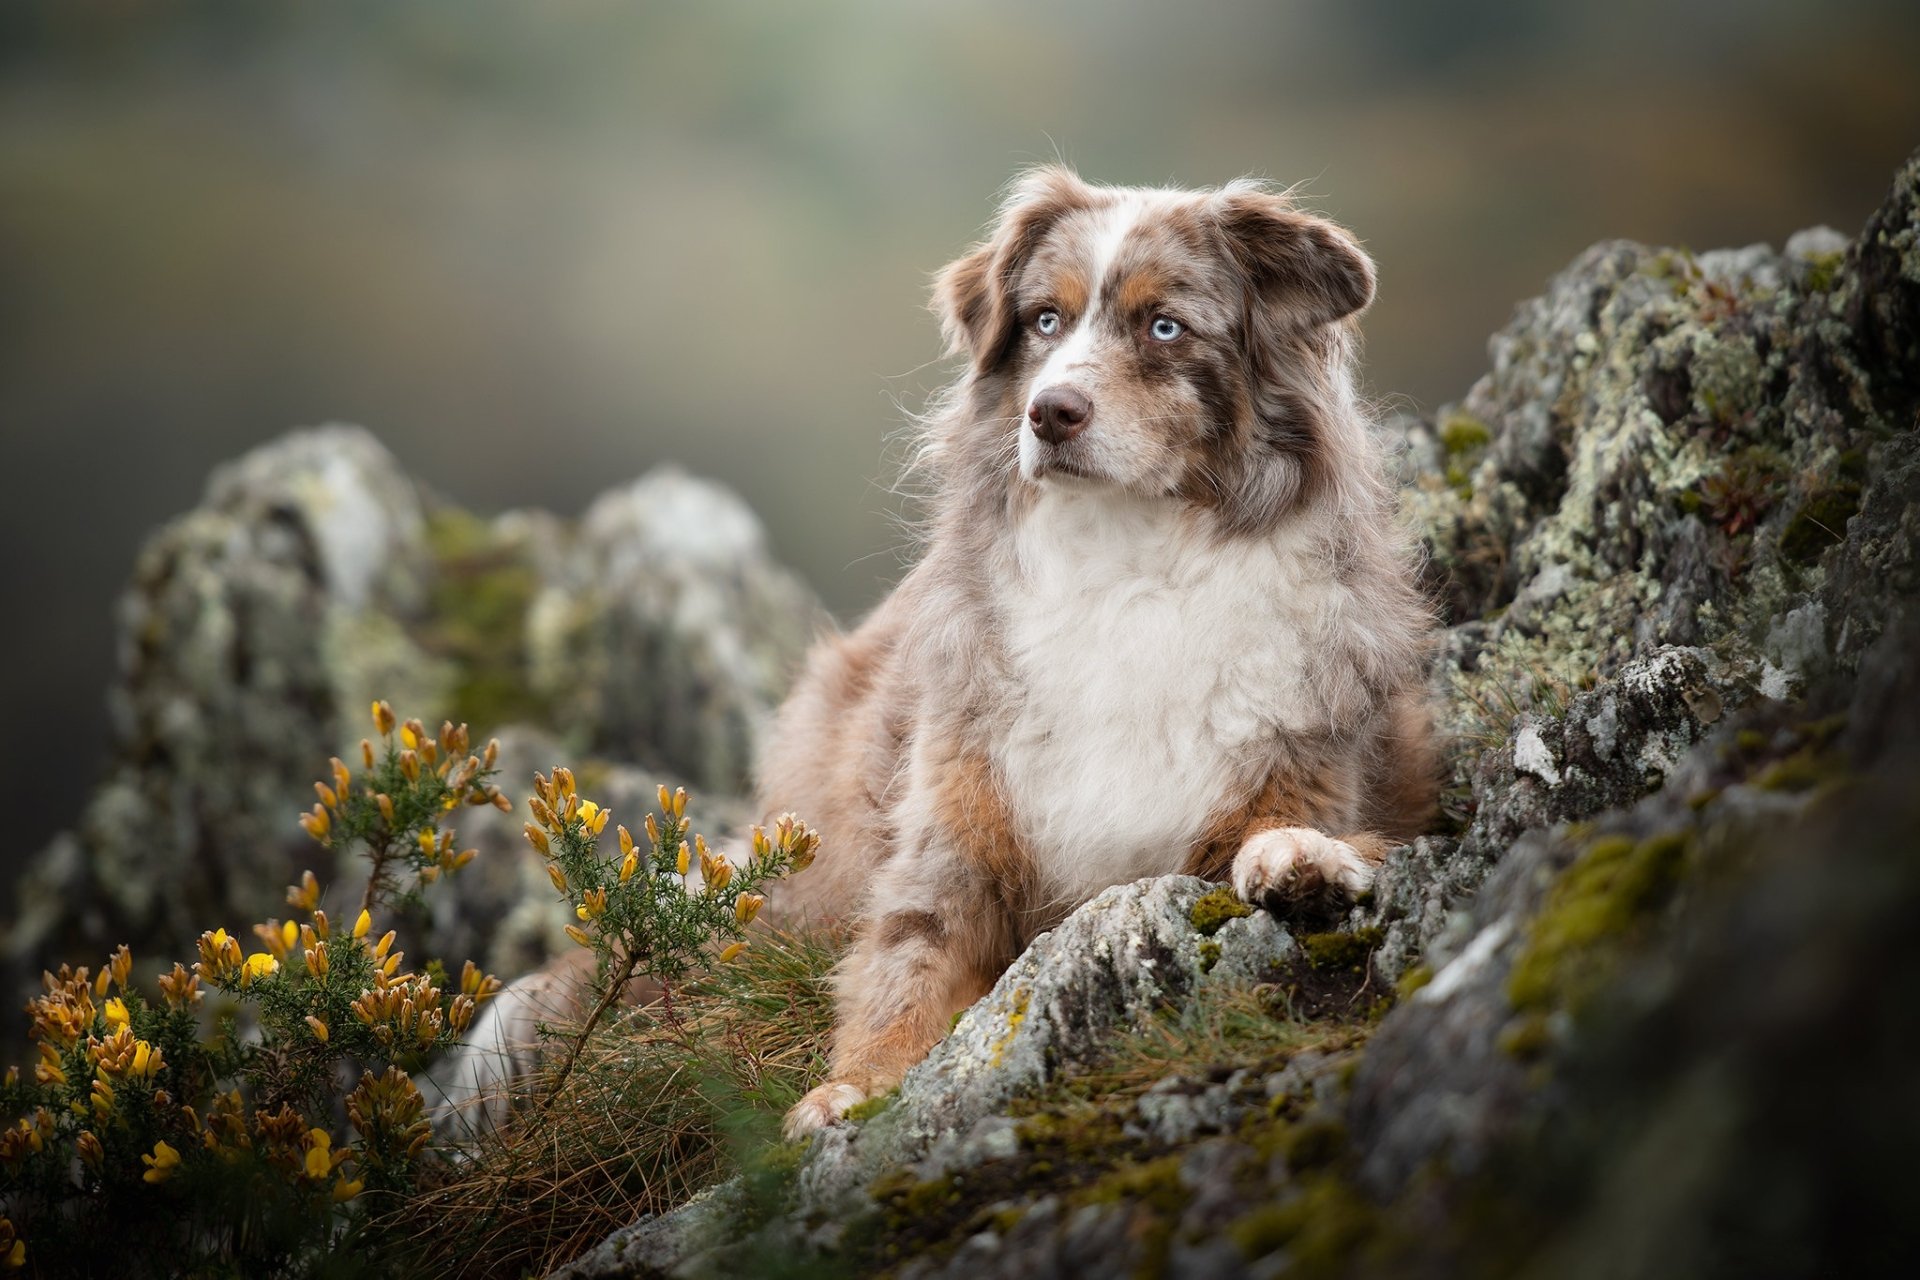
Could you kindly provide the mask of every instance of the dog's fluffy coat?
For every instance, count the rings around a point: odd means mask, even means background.
[[[782,919],[855,918],[856,939],[837,976],[838,1022],[829,1077],[789,1114],[789,1134],[812,1130],[900,1080],[1030,939],[1105,886],[1177,870],[1226,879],[1252,901],[1364,890],[1387,847],[1419,831],[1433,804],[1435,762],[1422,688],[1432,625],[1353,378],[1355,315],[1373,296],[1373,264],[1346,233],[1253,183],[1204,192],[1095,187],[1054,166],[1016,183],[989,238],[938,276],[934,307],[967,368],[927,415],[921,460],[930,481],[929,541],[918,564],[860,628],[818,647],[771,733],[759,774],[765,810],[803,813],[825,836],[819,861],[775,898]]]

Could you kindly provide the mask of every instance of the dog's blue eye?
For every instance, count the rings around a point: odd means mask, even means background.
[[[1168,317],[1162,316],[1154,319],[1150,327],[1150,335],[1157,341],[1170,342],[1181,336],[1184,330],[1178,322]]]
[[[1042,336],[1053,336],[1060,330],[1061,318],[1057,311],[1048,310],[1040,313],[1035,319],[1035,328]]]

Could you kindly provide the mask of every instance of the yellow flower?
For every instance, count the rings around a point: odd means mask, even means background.
[[[410,726],[402,726],[400,730],[401,741],[407,749],[417,749],[420,745],[420,741]]]
[[[684,877],[688,874],[690,866],[690,854],[688,849],[683,843],[677,854],[676,866],[678,874]]]
[[[343,1203],[354,1199],[364,1188],[363,1180],[351,1179],[343,1176],[335,1182],[332,1194],[332,1198],[335,1203]]]
[[[359,914],[353,927],[352,936],[356,939],[364,938],[372,926],[370,911],[363,909]]]
[[[312,1015],[307,1015],[305,1021],[317,1039],[322,1043],[328,1042],[330,1035],[328,1024],[319,1017]]]
[[[584,921],[596,919],[603,915],[606,909],[607,894],[605,888],[596,888],[583,893],[581,904],[576,909],[577,916]]]
[[[104,1015],[110,1029],[129,1025],[130,1017],[125,1001],[118,997],[107,999],[104,1008]]]
[[[563,893],[567,892],[567,883],[564,875],[557,864],[548,863],[546,870],[557,891]]]
[[[392,734],[396,724],[396,717],[391,707],[384,701],[376,700],[372,705],[372,717],[377,730],[383,737]]]
[[[142,1178],[146,1181],[156,1184],[167,1180],[178,1165],[181,1158],[179,1152],[165,1141],[157,1141],[151,1154],[141,1155],[142,1162],[148,1167]]]
[[[565,930],[566,934],[579,945],[589,947],[593,946],[593,940],[585,931],[574,925],[566,925]]]
[[[637,851],[631,851],[626,854],[622,862],[619,873],[619,880],[621,884],[627,883],[636,872],[638,864]]]
[[[314,1128],[308,1132],[308,1147],[304,1159],[304,1165],[307,1176],[316,1180],[326,1178],[332,1171],[331,1141],[330,1134],[325,1130]]]
[[[579,815],[587,825],[591,826],[600,812],[600,806],[595,802],[583,798],[579,808]]]
[[[765,900],[763,896],[749,893],[740,895],[735,904],[735,915],[736,923],[742,926],[749,924],[755,917]]]
[[[257,952],[247,957],[242,972],[242,984],[270,976],[280,969],[279,961],[268,952]]]
[[[550,856],[550,845],[546,834],[539,828],[528,822],[523,829],[526,838],[533,847],[544,856]]]
[[[162,1051],[145,1040],[138,1040],[135,1045],[132,1063],[132,1074],[142,1077],[152,1077],[165,1065]]]
[[[739,941],[731,944],[720,952],[718,962],[724,964],[733,960],[747,948],[747,942]]]
[[[24,1267],[26,1252],[26,1247],[23,1240],[16,1239],[6,1255],[5,1264],[10,1269],[20,1269]]]
[[[302,873],[301,884],[297,886],[289,886],[287,890],[287,903],[298,910],[311,911],[317,906],[320,895],[320,888],[314,874],[310,869]]]

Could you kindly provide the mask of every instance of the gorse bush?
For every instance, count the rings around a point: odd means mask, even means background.
[[[639,839],[604,807],[580,794],[572,771],[558,768],[537,777],[525,834],[575,918],[567,934],[595,954],[594,974],[577,1001],[584,1013],[548,1028],[553,1051],[522,1087],[521,1106],[502,1126],[485,1130],[456,1163],[437,1167],[378,1224],[398,1263],[412,1274],[499,1277],[545,1274],[643,1213],[664,1211],[734,1170],[754,1167],[777,1147],[779,1118],[825,1066],[819,1055],[831,1024],[830,972],[841,940],[830,934],[796,935],[763,928],[747,939],[771,883],[812,863],[820,838],[791,814],[755,829],[738,864],[719,856],[690,827],[685,790],[658,790],[658,811],[645,816]],[[610,1016],[635,979],[646,979],[641,1004]],[[443,1230],[449,1220],[465,1224],[457,1237]]]
[[[734,865],[689,830],[686,792],[662,789],[641,841],[578,790],[571,770],[536,776],[526,833],[576,918],[566,932],[597,955],[587,1017],[559,1030],[564,1048],[532,1082],[538,1124],[512,1122],[455,1161],[434,1160],[432,1123],[412,1076],[458,1042],[501,983],[467,961],[454,979],[437,960],[414,970],[375,916],[416,907],[433,884],[472,861],[448,823],[462,805],[513,809],[494,781],[498,743],[472,753],[467,728],[446,723],[436,735],[378,701],[357,770],[336,757],[299,826],[336,855],[364,858],[368,882],[351,925],[330,920],[313,871],[287,890],[288,916],[253,924],[249,939],[220,927],[201,934],[193,963],[175,963],[145,991],[124,945],[97,972],[61,966],[28,1007],[36,1061],[0,1084],[0,1104],[14,1120],[0,1135],[0,1267],[52,1276],[97,1274],[109,1259],[116,1275],[313,1276],[486,1269],[468,1233],[447,1234],[438,1210],[460,1202],[468,1226],[491,1224],[505,1253],[552,1260],[653,1192],[690,1191],[723,1168],[720,1133],[730,1108],[786,1104],[811,1072],[828,1013],[826,948],[772,934],[765,966],[740,964],[768,884],[811,863],[819,837],[791,815],[753,832],[745,859]],[[585,1057],[581,1084],[559,1101],[595,1100],[568,1151],[600,1162],[559,1191],[522,1138],[552,1129],[556,1100],[610,1007],[636,977],[652,980],[663,999]],[[529,1206],[577,1234],[512,1237],[514,1206]],[[678,1063],[673,1073],[640,1081],[616,1063]],[[615,1132],[670,1135],[639,1147],[606,1141]],[[460,1256],[427,1255],[423,1235]]]
[[[431,1134],[423,1102],[408,1073],[457,1040],[500,983],[466,963],[456,984],[436,966],[410,971],[390,929],[376,935],[374,916],[470,861],[445,822],[461,804],[511,807],[491,781],[498,744],[471,755],[465,726],[445,725],[436,737],[377,702],[372,710],[381,745],[362,741],[360,772],[335,758],[301,827],[331,850],[359,850],[369,861],[369,885],[351,926],[337,928],[321,905],[321,885],[310,870],[287,893],[293,918],[256,924],[253,951],[222,927],[200,936],[197,961],[159,974],[152,999],[133,979],[133,957],[123,945],[96,974],[62,965],[28,1007],[36,1059],[29,1072],[8,1071],[0,1102],[16,1120],[0,1138],[0,1265],[50,1275],[95,1274],[109,1255],[117,1273],[167,1275],[317,1274],[355,1269],[351,1256],[333,1249],[364,1226],[370,1203],[406,1195]],[[208,1017],[209,991],[228,1007]]]
[[[549,1096],[561,1089],[581,1049],[609,1007],[637,976],[660,984],[669,1017],[673,986],[710,958],[726,965],[749,946],[744,934],[766,900],[759,889],[812,863],[820,838],[792,814],[782,816],[771,831],[754,826],[748,858],[739,866],[711,853],[703,836],[689,833],[686,790],[659,787],[659,812],[646,815],[644,851],[626,826],[616,826],[618,857],[601,853],[601,840],[612,814],[579,794],[572,771],[556,766],[551,778],[538,774],[529,807],[535,819],[524,827],[528,842],[547,859],[549,877],[580,921],[565,927],[570,938],[596,952],[595,1001],[548,1085]]]

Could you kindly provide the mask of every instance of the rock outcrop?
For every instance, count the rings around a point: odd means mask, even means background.
[[[75,829],[58,837],[26,870],[3,946],[12,991],[21,991],[55,958],[94,963],[122,941],[146,958],[173,957],[203,930],[284,914],[284,888],[310,866],[347,902],[358,901],[357,865],[337,866],[293,825],[331,751],[349,757],[366,732],[370,700],[383,696],[408,714],[469,720],[478,738],[502,733],[502,785],[512,787],[559,760],[601,762],[597,791],[637,812],[659,778],[683,778],[707,804],[703,822],[735,817],[757,722],[772,710],[824,616],[810,591],[770,557],[758,519],[730,492],[665,467],[601,497],[577,523],[530,511],[483,521],[424,494],[366,431],[338,426],[291,434],[215,472],[201,506],[157,532],[142,551],[119,609],[119,677],[112,691],[113,762]],[[407,929],[412,944],[515,975],[564,942],[547,879],[517,834],[519,819],[490,810],[464,810],[458,832],[485,853]]]
[[[1112,889],[1040,939],[879,1112],[818,1137],[781,1176],[748,1173],[671,1214],[638,1222],[562,1273],[571,1277],[744,1275],[818,1262],[846,1272],[932,1275],[1795,1275],[1913,1257],[1910,1152],[1920,1129],[1904,1083],[1920,1041],[1902,924],[1920,898],[1912,780],[1920,744],[1920,154],[1857,239],[1804,231],[1786,244],[1696,255],[1614,242],[1584,252],[1490,344],[1494,368],[1457,407],[1405,427],[1407,507],[1424,531],[1450,628],[1435,679],[1457,747],[1446,830],[1395,853],[1374,894],[1334,930],[1196,911],[1204,886],[1177,879]],[[1073,1089],[1129,1036],[1202,1008],[1228,991],[1274,1004],[1319,1035],[1309,1046],[1274,1041],[1230,1070],[1202,1055],[1144,1088]]]

